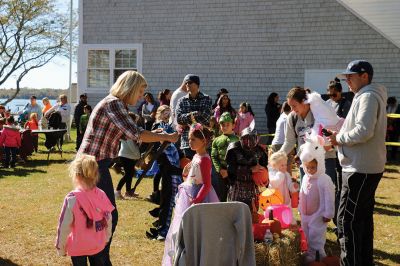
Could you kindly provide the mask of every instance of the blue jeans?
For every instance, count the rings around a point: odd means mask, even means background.
[[[5,153],[5,166],[8,167],[8,166],[15,167],[16,159],[17,148],[15,147],[4,147]]]
[[[99,181],[97,187],[103,190],[115,208],[112,213],[112,235],[116,228],[118,221],[118,213],[115,198],[113,185],[111,175],[109,169],[110,164],[111,166],[111,159],[107,158],[97,162],[99,167]],[[105,263],[104,265],[108,266],[112,265],[109,254],[112,237],[111,237],[105,248],[99,254],[104,257]]]

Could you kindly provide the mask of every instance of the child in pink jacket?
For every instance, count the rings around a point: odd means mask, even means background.
[[[14,120],[13,116],[11,116],[6,119],[6,125],[4,126],[0,136],[0,146],[3,147],[4,145],[5,156],[5,160],[4,167],[6,168],[10,167],[13,168],[15,167],[16,159],[16,154],[18,149],[21,145],[21,137],[20,133],[19,128],[14,125]]]
[[[56,247],[60,256],[70,255],[73,265],[87,265],[87,259],[89,259],[91,265],[103,265],[104,261],[104,255],[102,251],[105,247],[111,236],[112,218],[111,213],[114,208],[105,193],[100,189],[96,187],[98,180],[98,165],[94,156],[83,154],[75,158],[69,168],[70,175],[75,186],[75,190],[71,191],[65,198],[59,219],[59,223],[57,231]]]
[[[240,104],[240,108],[235,121],[235,127],[234,132],[239,136],[243,129],[244,129],[250,126],[253,130],[255,126],[254,114],[251,107],[249,103],[245,102],[244,102]]]

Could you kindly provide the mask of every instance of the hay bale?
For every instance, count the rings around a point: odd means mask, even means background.
[[[275,237],[273,242],[271,244],[261,243],[255,243],[256,266],[277,266],[281,265],[290,266],[300,265],[301,254],[300,249],[300,235],[296,229],[295,231],[289,230],[283,230],[282,235],[278,238]]]

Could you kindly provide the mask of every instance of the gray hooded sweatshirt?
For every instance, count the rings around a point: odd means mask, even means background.
[[[387,92],[386,88],[380,85],[369,84],[358,91],[355,95],[350,109],[343,126],[336,137],[337,142],[339,143],[338,150],[338,156],[344,172],[353,172],[369,174],[383,173],[386,160],[386,152],[385,139],[387,123],[386,112]]]

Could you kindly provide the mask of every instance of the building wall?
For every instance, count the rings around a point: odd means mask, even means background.
[[[164,88],[176,89],[186,73],[199,74],[201,81],[201,90],[214,98],[218,90],[222,87],[228,88],[234,106],[238,107],[240,102],[248,100],[256,114],[256,127],[263,133],[266,129],[266,119],[264,108],[268,94],[274,91],[279,93],[282,101],[291,86],[304,84],[304,74],[306,69],[344,69],[349,61],[362,58],[370,61],[375,69],[375,81],[384,84],[389,90],[389,95],[400,97],[400,49],[395,46],[337,2],[330,0],[269,0],[265,1],[251,0],[244,1],[234,0],[136,0],[86,0],[81,3],[83,37],[80,44],[135,43],[143,43],[142,71],[149,83],[151,91],[155,93]]]

